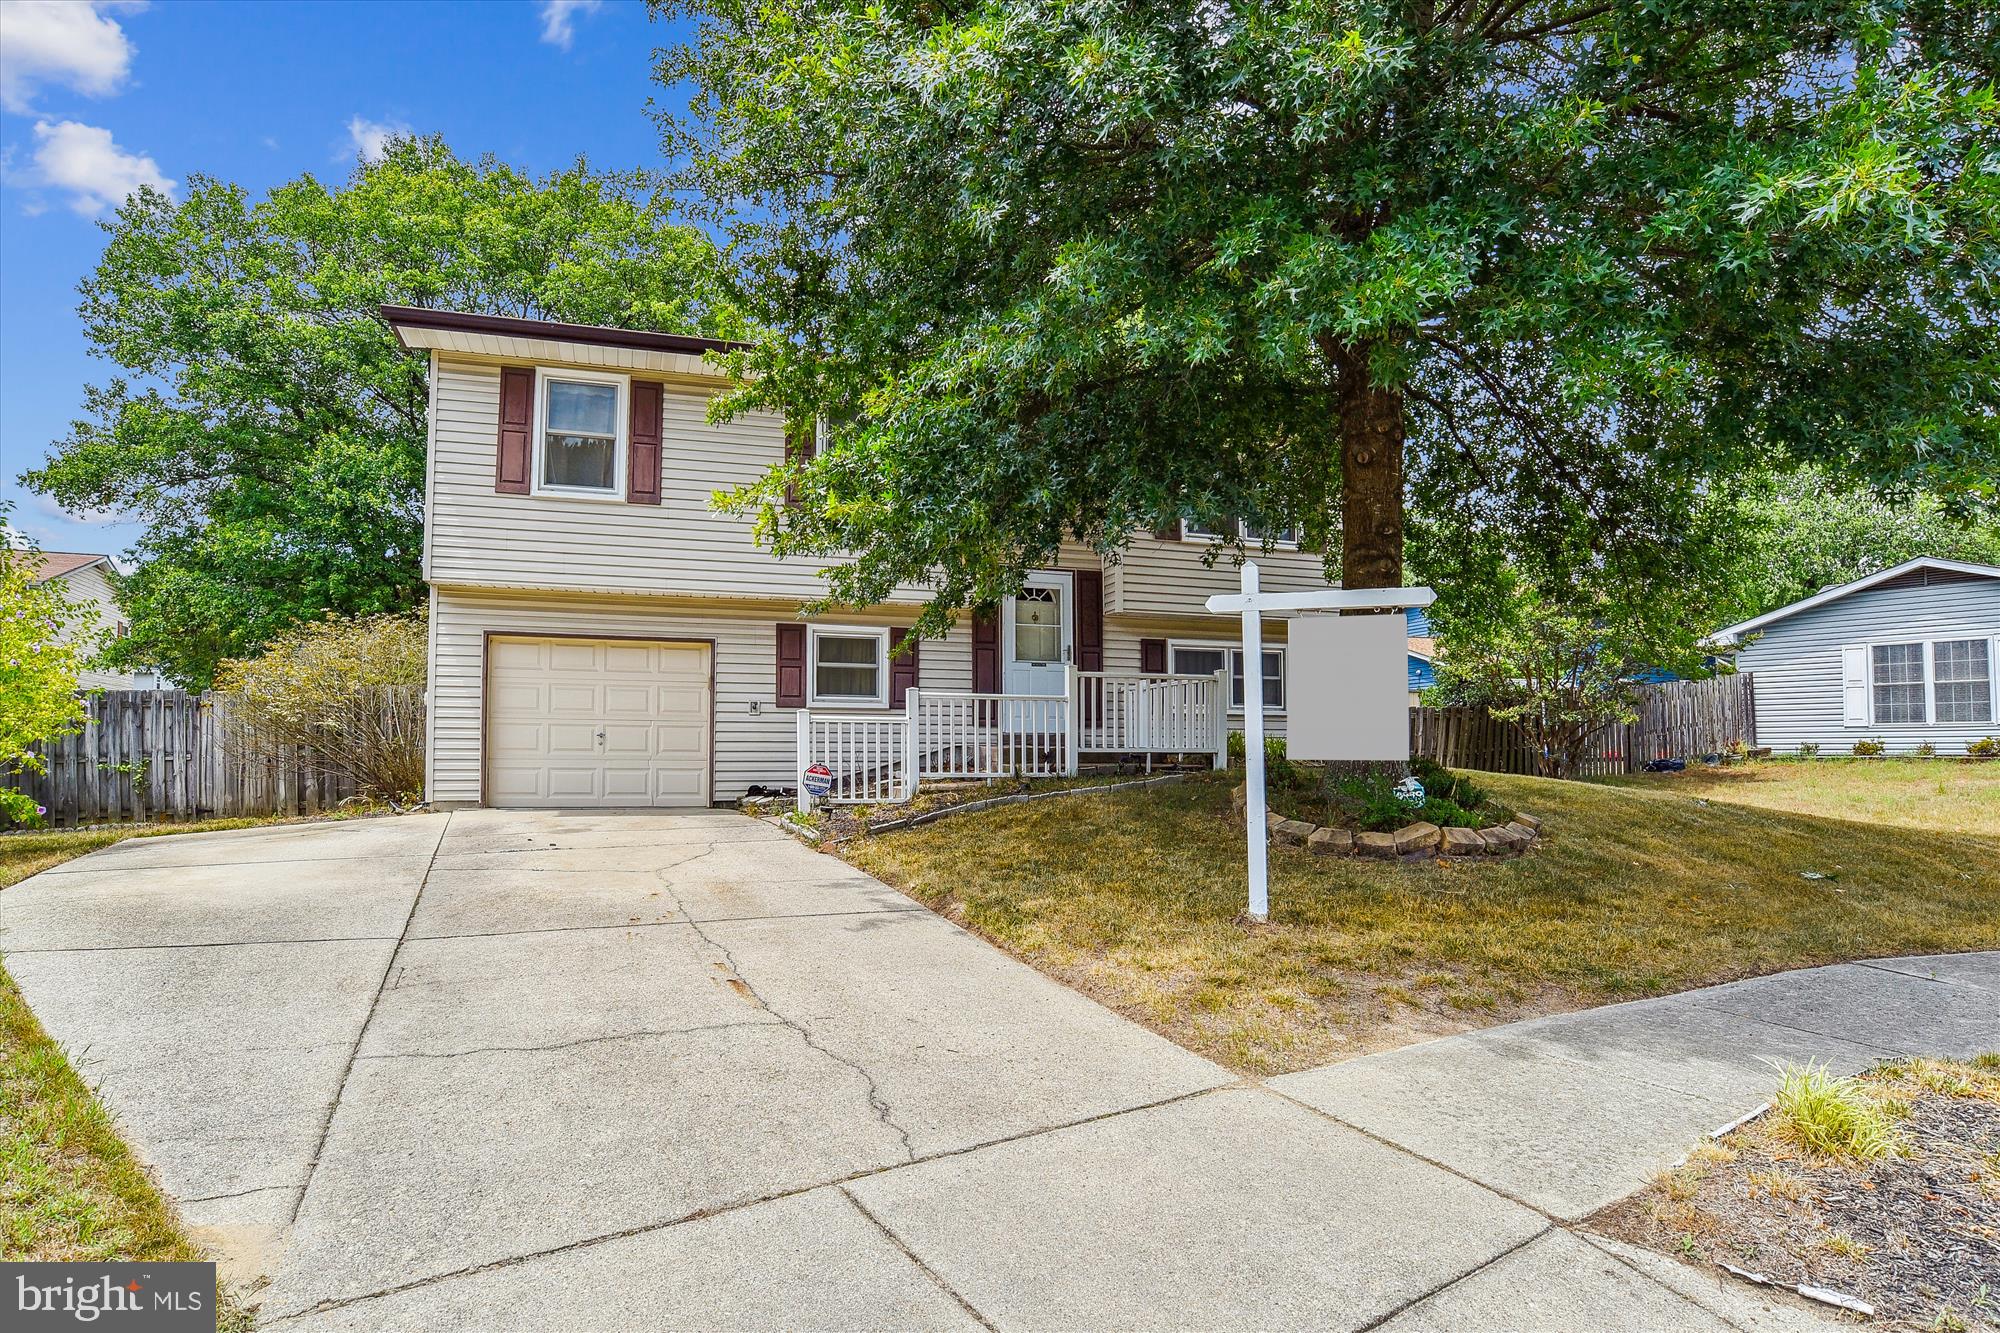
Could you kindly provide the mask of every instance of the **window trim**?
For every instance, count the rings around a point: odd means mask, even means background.
[[[1249,534],[1250,525],[1247,520],[1232,520],[1227,526],[1227,531],[1204,532],[1194,527],[1194,520],[1183,515],[1179,529],[1181,542],[1206,544],[1234,540],[1242,542],[1245,546],[1263,550],[1262,538],[1252,538]],[[1301,549],[1295,524],[1294,535],[1290,540],[1274,540],[1271,547],[1272,551],[1296,551]]]
[[[1911,639],[1907,634],[1865,640],[1853,645],[1865,650],[1868,727],[1896,729],[1923,728],[1981,728],[2000,723],[2000,636],[1948,632],[1932,636]],[[1940,722],[1937,715],[1936,645],[1947,642],[1982,642],[1987,645],[1988,697],[1991,717],[1985,722]],[[1916,645],[1921,647],[1925,718],[1919,722],[1887,722],[1880,718],[1877,705],[1875,649],[1882,647]]]
[[[1174,671],[1176,649],[1216,650],[1223,651],[1233,680],[1236,660],[1244,655],[1242,644],[1228,641],[1168,638],[1167,643],[1167,663],[1169,674],[1183,674]],[[1288,644],[1266,641],[1260,646],[1263,653],[1276,653],[1280,659],[1280,673],[1288,688]],[[1233,688],[1227,710],[1229,716],[1247,715],[1247,708],[1233,699]],[[1284,704],[1273,705],[1267,700],[1263,711],[1268,716],[1284,716],[1287,710]]]
[[[807,706],[830,708],[888,709],[890,688],[890,627],[807,623],[806,676]],[[822,637],[849,638],[874,638],[879,646],[877,664],[877,692],[872,698],[849,695],[822,696],[818,688],[819,644]]]
[[[606,502],[625,503],[629,485],[630,413],[630,375],[592,370],[536,366],[532,424],[530,474],[532,495]],[[613,485],[607,489],[545,484],[546,427],[548,386],[553,382],[609,384],[615,388],[617,398],[614,421]]]

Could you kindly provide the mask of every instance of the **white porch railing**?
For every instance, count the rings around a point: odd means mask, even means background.
[[[1219,671],[1212,676],[1117,673],[1079,673],[1079,747],[1086,752],[1121,753],[1192,753],[1216,751],[1226,745],[1227,672]]]
[[[809,812],[815,800],[838,804],[868,804],[908,800],[922,778],[991,779],[1019,776],[1049,777],[1075,774],[1081,753],[1210,754],[1215,767],[1226,767],[1228,677],[1070,671],[1061,695],[1018,695],[909,688],[902,711],[887,713],[831,712],[801,709],[797,715],[798,809]],[[828,791],[815,799],[802,780],[814,764],[827,768]]]

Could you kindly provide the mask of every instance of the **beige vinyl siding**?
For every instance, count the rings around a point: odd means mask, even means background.
[[[1122,553],[1118,563],[1106,571],[1106,612],[1127,615],[1183,615],[1201,612],[1208,596],[1241,591],[1241,569],[1228,551],[1218,555],[1212,567],[1202,562],[1209,545],[1201,541],[1162,541],[1148,536],[1135,539]],[[1318,555],[1295,551],[1249,552],[1259,567],[1261,590],[1269,592],[1311,591],[1330,586]]]
[[[117,628],[126,618],[102,566],[90,565],[58,577],[57,585],[64,598],[85,611],[87,618],[66,637],[84,642],[90,655],[99,652],[115,638]],[[138,674],[88,669],[79,672],[78,685],[86,689],[158,688],[158,677],[150,672]]]
[[[433,595],[430,701],[429,800],[472,803],[481,799],[485,635],[492,633],[521,635],[628,636],[715,642],[714,799],[733,800],[753,784],[795,784],[796,710],[775,707],[776,669],[775,624],[790,617],[783,609],[694,605],[654,599],[498,594],[442,587]],[[946,639],[924,641],[921,649],[919,686],[965,690],[971,687],[970,631],[961,623]],[[877,610],[810,618],[815,624],[893,625],[910,623],[912,611]]]
[[[715,426],[706,421],[709,393],[672,383],[665,394],[661,504],[635,506],[621,500],[497,493],[493,488],[499,393],[499,366],[439,357],[431,464],[428,579],[435,584],[708,597],[805,599],[820,593],[819,561],[776,560],[754,543],[752,519],[715,512],[712,494],[754,480],[783,458],[783,421],[773,414],[755,413]]]
[[[715,493],[754,481],[782,459],[784,422],[773,413],[752,413],[718,425],[706,421],[707,404],[723,384],[665,376],[662,503],[657,506],[566,496],[502,494],[493,489],[501,365],[441,350],[434,358],[425,555],[425,577],[436,585],[680,597],[806,600],[823,591],[819,560],[777,560],[754,542],[752,518],[718,514],[711,503]],[[1238,589],[1239,571],[1226,556],[1211,569],[1202,565],[1203,543],[1162,542],[1143,537],[1104,570],[1107,614],[1200,615],[1206,596]],[[1325,586],[1316,555],[1275,551],[1258,557],[1267,590],[1298,590]],[[584,356],[589,349],[549,343],[566,354],[538,364],[622,368],[621,360]],[[1072,541],[1063,546],[1057,566],[1067,569],[1099,567],[1098,555]],[[915,586],[896,590],[892,604],[921,603],[926,591]]]

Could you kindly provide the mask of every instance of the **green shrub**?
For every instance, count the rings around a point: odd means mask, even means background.
[[[1884,754],[1886,747],[1880,739],[1863,739],[1855,742],[1852,747],[1852,754],[1856,757],[1878,757]]]
[[[275,638],[256,659],[225,661],[217,671],[216,689],[227,697],[231,724],[225,745],[241,757],[261,757],[275,745],[295,747],[304,763],[326,776],[350,778],[361,795],[394,801],[422,797],[424,763],[421,691],[426,677],[426,625],[423,616],[384,615],[342,620],[330,619],[300,625]]]
[[[10,506],[0,504],[0,828],[40,825],[45,811],[25,793],[9,789],[10,779],[45,771],[39,748],[83,730],[86,712],[78,691],[78,677],[86,656],[85,641],[94,624],[94,614],[64,598],[57,583],[41,581],[39,553],[31,544],[15,545],[17,534],[7,521]]]
[[[1799,758],[1804,759],[1816,757],[1820,751],[1820,744],[1812,742],[1805,742],[1798,746],[1797,753]]]
[[[1920,743],[1912,749],[1912,757],[1925,758],[1934,758],[1937,754],[1937,749],[1933,743],[1926,741]]]
[[[2000,736],[1987,736],[1968,743],[1966,750],[1968,756],[1976,758],[1992,758],[2000,755]]]

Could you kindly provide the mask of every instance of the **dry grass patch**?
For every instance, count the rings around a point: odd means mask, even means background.
[[[1771,1115],[1732,1132],[1722,1145],[1704,1144],[1670,1177],[1592,1219],[1592,1227],[1710,1268],[1724,1263],[1769,1277],[1784,1286],[1811,1285],[1855,1296],[1876,1308],[1875,1325],[1909,1330],[2000,1326],[2000,1197],[1986,1187],[2000,1142],[2000,1056],[1973,1062],[1922,1060],[1883,1065],[1853,1079],[1836,1079],[1814,1070],[1813,1093],[1805,1103],[1787,1094],[1805,1085],[1798,1070],[1786,1070]],[[1874,1154],[1801,1146],[1796,1117],[1817,1121],[1829,1097],[1842,1104],[1836,1122],[1881,1111],[1894,1123],[1897,1152]]]
[[[844,844],[840,853],[1042,969],[1191,1048],[1245,1073],[1271,1074],[1525,1016],[1675,991],[1783,969],[1871,956],[2000,948],[2000,839],[1942,835],[1700,801],[1667,790],[1491,776],[1497,799],[1545,819],[1545,839],[1526,858],[1406,865],[1272,848],[1270,926],[1245,929],[1242,831],[1229,819],[1229,774],[1172,786],[1001,808]]]
[[[1669,791],[1686,796],[1765,809],[1916,829],[2000,837],[2000,762],[1939,759],[1771,760],[1717,768],[1691,766],[1686,772],[1594,779],[1607,784],[1646,790]]]

